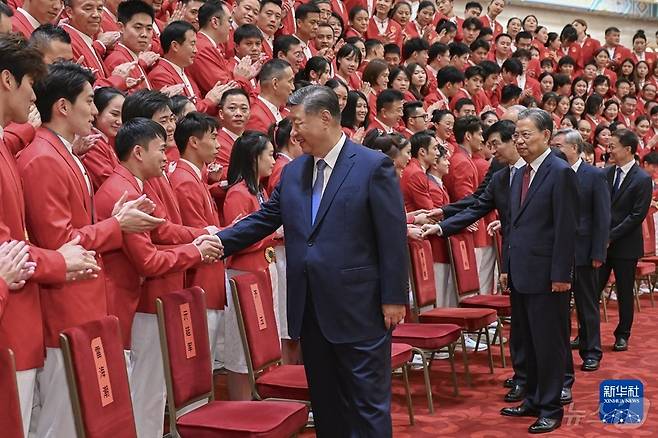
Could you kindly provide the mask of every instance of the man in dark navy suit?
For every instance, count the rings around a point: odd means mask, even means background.
[[[552,141],[552,146],[560,149],[565,155],[569,164],[576,173],[578,181],[579,201],[579,215],[576,240],[575,265],[573,290],[578,320],[579,353],[583,363],[581,367],[582,371],[594,371],[598,369],[602,354],[600,332],[598,273],[597,269],[601,267],[605,260],[609,236],[610,212],[610,196],[604,172],[584,162],[580,157],[583,151],[583,141],[579,132],[573,129],[558,130]],[[568,370],[573,376],[573,361],[569,360],[567,364]]]
[[[512,318],[518,320],[523,335],[527,379],[525,400],[517,407],[501,409],[501,415],[519,417],[538,417],[529,428],[529,433],[546,433],[560,427],[563,411],[560,400],[563,385],[568,343],[569,294],[574,256],[577,221],[578,196],[576,176],[567,163],[556,156],[549,147],[553,126],[552,118],[546,111],[528,108],[520,113],[514,138],[519,154],[527,164],[515,174],[510,191],[510,212],[509,235],[507,239],[508,250],[505,255],[511,293],[516,299],[512,308]]]
[[[611,223],[606,263],[600,268],[599,291],[603,290],[612,270],[615,274],[619,315],[619,322],[614,332],[615,338],[614,351],[627,351],[634,315],[633,292],[635,273],[638,260],[643,254],[642,223],[646,216],[650,205],[652,194],[652,181],[650,176],[636,164],[634,157],[639,140],[635,133],[626,129],[619,129],[613,134],[611,141],[610,162],[614,164],[606,169],[606,176],[611,195]]]
[[[406,221],[401,193],[392,161],[380,152],[370,150],[352,142],[341,131],[338,98],[329,87],[308,86],[291,95],[293,133],[306,154],[285,166],[280,181],[269,201],[257,212],[218,234],[224,245],[227,256],[273,233],[280,225],[284,225],[287,262],[288,302],[288,327],[293,338],[300,338],[318,437],[391,437],[391,371],[390,366],[391,328],[403,319],[407,300],[408,270],[400,261],[406,259]]]

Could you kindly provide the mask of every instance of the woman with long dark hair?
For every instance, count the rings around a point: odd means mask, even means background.
[[[123,93],[117,89],[110,87],[102,87],[95,90],[94,97],[94,104],[98,111],[94,121],[95,143],[87,153],[83,156],[82,160],[88,172],[94,191],[98,190],[100,186],[112,173],[119,161],[114,148],[114,141],[117,133],[122,124],[121,109],[125,98]]]
[[[370,116],[370,112],[366,96],[361,91],[349,91],[347,98],[347,103],[341,114],[341,126],[348,137],[359,143],[364,140],[364,135],[368,128]]]
[[[296,81],[306,81],[314,85],[324,85],[330,77],[331,68],[329,62],[326,58],[319,56],[312,56],[306,63],[303,69],[298,72],[296,76]]]
[[[360,89],[362,85],[362,80],[358,77],[357,72],[362,60],[362,54],[360,49],[354,45],[348,43],[339,49],[336,55],[336,69],[334,78],[342,82],[351,89]]]
[[[229,186],[223,207],[223,215],[224,225],[228,226],[258,210],[268,198],[263,181],[271,175],[275,163],[273,145],[265,134],[254,131],[247,131],[235,141],[231,154],[227,177]],[[228,390],[230,400],[251,400],[251,394],[244,351],[239,334],[236,310],[230,294],[227,294],[227,310],[225,314],[225,367],[228,371]],[[270,236],[231,256],[226,263],[228,278],[247,272],[269,272],[273,291],[278,291],[277,274],[274,264],[274,236]],[[278,293],[273,293],[275,312],[278,320]]]

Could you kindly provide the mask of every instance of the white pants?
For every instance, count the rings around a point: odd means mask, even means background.
[[[238,325],[237,315],[235,306],[233,302],[232,294],[227,294],[227,306],[224,319],[225,323],[225,351],[224,364],[226,369],[236,373],[247,374],[248,372],[245,353]],[[274,311],[277,327],[280,327],[278,319],[278,301],[277,284],[277,273],[274,264],[269,264],[269,271],[271,279],[273,294]],[[230,269],[226,271],[230,279],[246,272],[244,271]]]
[[[42,438],[62,438],[75,437],[76,433],[72,409],[64,364],[63,355],[61,349],[55,348],[47,348],[44,367],[38,371],[37,377],[40,395],[41,405],[37,428],[37,437]]]
[[[137,312],[135,316],[131,332],[132,340],[132,370],[129,381],[138,438],[154,438],[163,436],[164,411],[166,402],[166,389],[157,320],[157,315]]]
[[[225,342],[225,325],[226,305],[218,316],[217,323],[217,329],[213,339],[212,333],[209,338],[211,343],[211,352],[213,360],[213,370],[224,368]],[[228,276],[225,272],[225,286],[227,301],[232,294]],[[211,330],[211,319],[210,314],[208,315],[209,333]]]
[[[492,245],[487,247],[475,248],[475,255],[479,278],[480,288],[480,294],[492,294],[494,283],[494,269],[496,260],[495,249]]]
[[[287,290],[286,267],[286,257],[285,246],[281,245],[275,247],[276,261],[277,281],[278,285],[277,289],[278,295],[278,316],[279,330],[281,339],[291,339],[288,332],[287,309]]]
[[[25,436],[28,436],[31,416],[34,403],[34,396],[36,388],[36,382],[37,368],[16,372],[17,387],[22,419],[23,429]]]
[[[223,355],[224,333],[224,310],[211,309],[207,309],[207,314],[208,332],[210,347],[210,356],[212,361],[216,357],[220,357]],[[221,351],[218,349],[221,348]]]
[[[439,263],[434,263],[433,266],[435,278],[436,291],[437,295],[436,300],[437,307],[456,307],[458,303],[454,288],[454,284],[449,264]]]

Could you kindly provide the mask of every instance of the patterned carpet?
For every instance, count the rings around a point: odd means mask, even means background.
[[[602,321],[602,331],[604,356],[598,372],[586,373],[580,371],[581,360],[575,350],[576,382],[573,389],[574,402],[566,407],[562,428],[548,435],[552,437],[576,437],[587,438],[610,437],[645,437],[658,436],[658,416],[650,402],[658,399],[658,344],[655,337],[658,332],[658,307],[652,308],[647,295],[641,298],[642,312],[636,312],[632,338],[627,352],[613,352],[611,347],[614,340],[612,333],[617,323],[617,303],[611,302],[608,307],[609,323]],[[535,420],[531,418],[518,419],[499,416],[499,411],[502,407],[514,405],[505,403],[502,399],[507,390],[502,387],[502,382],[511,375],[508,352],[508,368],[500,368],[499,349],[494,349],[494,375],[488,372],[486,351],[469,355],[473,382],[472,388],[466,388],[461,361],[457,363],[460,392],[458,397],[453,397],[448,361],[438,361],[433,366],[431,375],[435,406],[435,415],[428,414],[422,377],[422,372],[412,372],[411,379],[416,424],[410,427],[407,413],[403,385],[400,378],[393,378],[393,412],[394,438],[452,437],[497,438],[511,438],[529,435],[526,428]],[[638,426],[625,426],[607,425],[600,422],[598,414],[599,384],[604,379],[639,379],[644,383],[645,399],[645,422]],[[316,436],[312,431],[307,431],[300,436],[307,437]],[[217,383],[221,390],[225,389],[222,381]],[[219,393],[223,399],[227,395]]]

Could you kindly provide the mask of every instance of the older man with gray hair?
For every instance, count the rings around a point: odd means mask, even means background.
[[[565,155],[569,164],[576,173],[578,181],[579,208],[575,258],[574,281],[573,289],[578,319],[578,348],[583,363],[581,367],[582,371],[597,371],[602,355],[600,335],[599,296],[597,270],[605,261],[609,236],[611,199],[604,173],[597,168],[584,162],[581,157],[583,150],[583,141],[579,132],[573,129],[563,129],[556,132],[551,145],[560,149]],[[571,365],[573,373],[573,364],[570,360]]]
[[[289,100],[293,125],[292,135],[301,146],[305,154],[289,163],[284,169],[279,184],[261,209],[218,234],[224,245],[226,255],[230,255],[270,235],[281,225],[285,227],[288,292],[288,326],[291,338],[300,338],[318,437],[391,437],[391,329],[404,318],[408,274],[406,266],[399,261],[406,258],[406,221],[402,197],[392,161],[382,153],[365,148],[353,142],[341,132],[338,97],[329,87],[309,86],[294,93]]]
[[[569,291],[571,287],[577,223],[578,196],[576,175],[567,163],[557,157],[549,147],[554,122],[548,113],[539,109],[528,109],[519,113],[519,117],[513,138],[520,156],[527,164],[516,172],[510,188],[510,220],[506,263],[511,294],[513,319],[518,318],[520,330],[526,334],[523,338],[527,372],[526,397],[520,406],[501,409],[501,415],[517,417],[538,417],[528,429],[530,433],[547,433],[561,426],[563,411],[560,402],[568,353]]]

